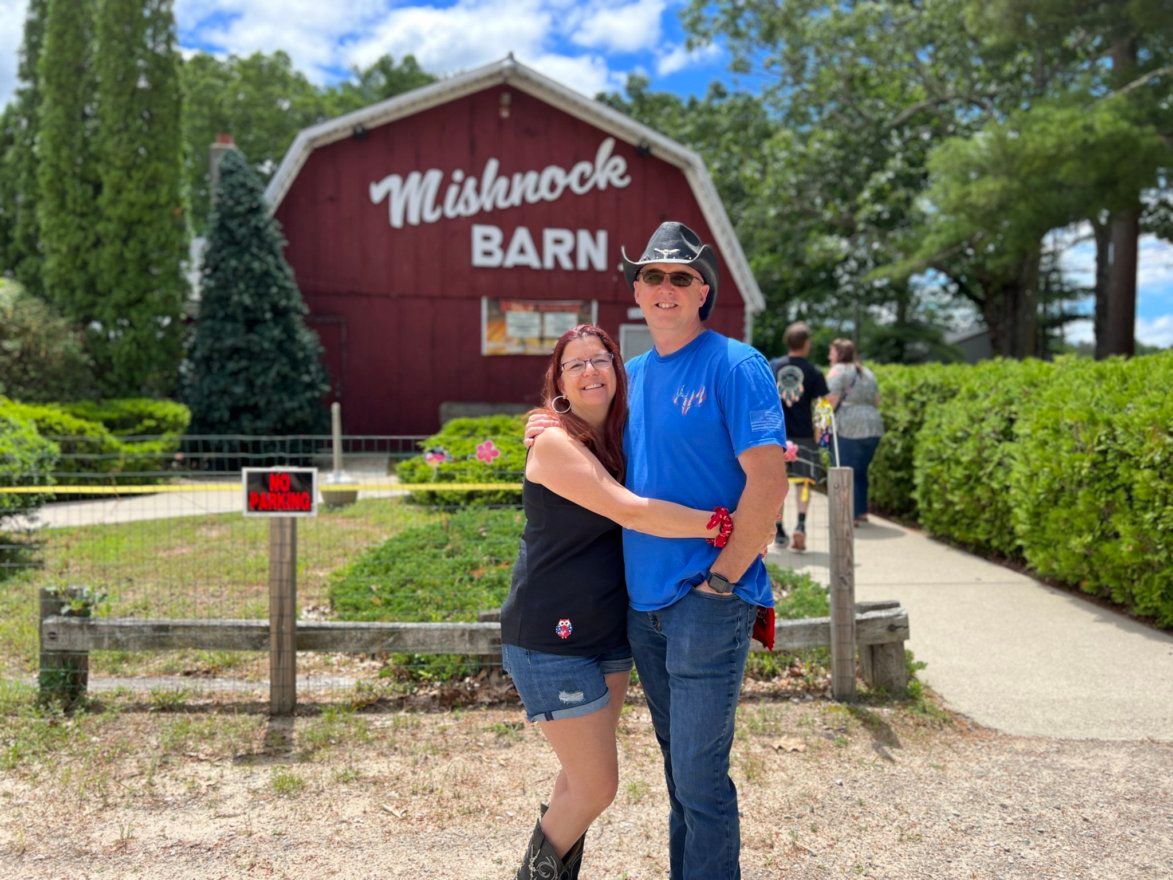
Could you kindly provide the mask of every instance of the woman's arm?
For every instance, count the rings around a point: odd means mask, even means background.
[[[530,481],[544,486],[556,494],[611,520],[624,527],[656,536],[673,538],[710,537],[716,535],[717,530],[708,526],[713,512],[694,509],[670,502],[639,497],[628,490],[612,477],[593,454],[581,443],[571,438],[560,428],[546,428],[536,439],[527,461],[526,476]]]

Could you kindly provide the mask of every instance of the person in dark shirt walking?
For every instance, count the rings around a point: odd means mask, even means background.
[[[627,597],[621,527],[667,538],[711,538],[722,546],[732,530],[732,519],[715,517],[713,512],[636,496],[619,482],[624,476],[623,430],[627,415],[627,377],[615,343],[600,327],[580,324],[559,338],[545,374],[542,412],[557,420],[537,437],[527,457],[522,493],[526,524],[513,573],[511,590],[501,610],[502,666],[513,679],[530,721],[538,723],[562,764],[552,794],[532,834],[517,878],[578,878],[587,828],[613,800],[618,784],[616,730],[633,663],[627,636]]]
[[[815,400],[828,394],[829,390],[824,374],[807,359],[811,349],[811,331],[807,324],[801,321],[790,324],[783,335],[788,355],[771,360],[770,365],[775,377],[784,414],[787,437],[798,446],[798,459],[788,466],[789,482],[798,484],[797,503],[798,517],[792,538],[787,535],[784,526],[784,506],[779,512],[775,530],[775,541],[781,548],[792,544],[794,550],[801,551],[806,548],[806,518],[809,506],[811,487],[818,482],[821,466],[820,452],[814,437],[812,405]]]

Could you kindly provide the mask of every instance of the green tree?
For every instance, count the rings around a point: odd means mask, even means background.
[[[966,296],[975,290],[987,293],[1002,286],[1004,296],[971,296],[982,312],[996,350],[1022,358],[1042,351],[1041,309],[1044,284],[1040,272],[1043,239],[1049,231],[1130,201],[1152,178],[1154,165],[1165,148],[1156,132],[1140,130],[1110,102],[1065,105],[1041,101],[1028,109],[1011,114],[1005,121],[991,122],[974,135],[946,140],[930,156],[931,183],[926,192],[929,209],[913,262],[937,266],[955,278]]]
[[[328,117],[334,117],[366,107],[386,99],[435,82],[436,76],[420,68],[413,55],[407,55],[398,63],[391,55],[385,54],[366,68],[352,67],[351,79],[342,81],[326,90],[322,95],[323,109]]]
[[[97,225],[98,176],[93,154],[95,81],[91,53],[94,24],[94,3],[89,0],[49,0],[44,46],[39,63],[40,93],[38,155],[38,190],[37,207],[43,254],[42,277],[44,296],[79,326],[86,326],[97,317],[98,291],[94,268]]]
[[[927,157],[934,142],[965,130],[991,106],[997,93],[974,62],[975,42],[956,26],[964,0],[942,0],[913,4],[892,0],[864,3],[832,3],[822,0],[695,2],[685,12],[686,25],[697,40],[721,39],[732,54],[734,71],[753,75],[778,129],[770,148],[773,157],[771,173],[763,179],[757,204],[770,213],[761,225],[777,242],[759,262],[771,267],[780,285],[764,285],[772,311],[782,319],[788,303],[806,300],[818,304],[804,317],[852,326],[857,340],[882,339],[886,354],[915,361],[946,350],[931,322],[938,309],[933,287],[907,275],[878,272],[905,254],[927,176]]]
[[[1096,188],[1087,187],[1081,215],[1093,224],[1097,247],[1097,278],[1095,302],[1096,357],[1134,353],[1139,233],[1145,228],[1167,238],[1170,197],[1166,178],[1173,163],[1173,109],[1169,102],[1173,6],[1163,0],[970,0],[965,14],[973,27],[983,35],[987,50],[1006,54],[1032,52],[1032,47],[1046,45],[1061,46],[1067,75],[1052,78],[1049,98],[1097,118],[1108,151],[1092,143],[1084,155],[1071,159],[1082,165],[1082,175],[1101,184]],[[1034,105],[1026,112],[1047,114],[1053,111],[1045,105]],[[1157,187],[1157,195],[1145,204],[1144,190]]]
[[[38,64],[44,40],[46,19],[49,0],[30,0],[26,17],[18,71],[19,84],[10,115],[6,112],[6,149],[0,156],[0,174],[5,182],[0,186],[5,204],[0,215],[6,230],[0,238],[5,250],[0,255],[0,271],[11,274],[29,291],[39,294],[41,290],[41,270],[40,237],[37,213],[36,145],[40,99]]]
[[[84,340],[80,331],[47,303],[23,290],[18,284],[0,279],[0,396],[31,402],[65,401],[82,399],[94,393],[93,368],[84,350]]]
[[[266,181],[275,170],[298,131],[323,119],[321,100],[315,87],[299,72],[293,69],[291,58],[282,51],[267,55],[259,52],[243,58],[232,55],[223,60],[205,53],[196,53],[182,64],[182,80],[184,99],[183,131],[185,180],[190,199],[194,229],[200,233],[205,231],[211,206],[209,148],[219,133],[231,134],[243,153],[253,159],[255,171]]]
[[[102,0],[97,26],[98,122],[97,154],[101,176],[99,243],[97,265],[100,293],[96,315],[99,328],[93,352],[108,392],[118,395],[165,396],[174,389],[181,356],[181,320],[187,289],[181,266],[187,257],[187,233],[182,192],[179,65],[171,0]]]
[[[255,170],[265,182],[273,174],[299,131],[328,118],[351,112],[434,81],[436,77],[422,70],[410,54],[398,63],[387,54],[368,67],[352,69],[350,79],[322,91],[294,69],[290,57],[280,50],[271,54],[255,53],[246,57],[230,56],[224,60],[205,53],[195,53],[183,63],[185,173],[195,231],[204,233],[211,206],[209,171],[209,148],[219,133],[230,133],[243,153],[253,161]]]
[[[199,314],[184,371],[184,397],[192,412],[191,433],[247,435],[325,433],[329,416],[321,401],[330,386],[321,359],[321,344],[304,320],[307,310],[284,256],[282,235],[264,200],[262,182],[239,151],[229,151],[220,164],[220,187],[212,217],[204,261]]]

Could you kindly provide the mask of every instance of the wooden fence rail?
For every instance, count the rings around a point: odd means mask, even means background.
[[[219,619],[200,620],[87,618],[50,613],[41,620],[42,661],[61,666],[61,658],[68,657],[75,668],[88,652],[97,650],[148,651],[187,649],[243,651],[266,651],[271,645],[270,621]],[[294,633],[295,650],[340,653],[385,653],[454,654],[485,657],[500,654],[500,626],[496,621],[446,623],[298,621]],[[909,635],[908,612],[895,602],[863,603],[856,606],[855,633],[864,679],[872,686],[900,693],[907,685],[903,646]],[[791,651],[830,646],[832,629],[830,617],[777,621],[775,651]]]

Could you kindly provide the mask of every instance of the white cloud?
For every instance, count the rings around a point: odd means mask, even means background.
[[[711,43],[690,51],[684,44],[678,46],[666,55],[657,57],[656,66],[657,73],[662,76],[668,76],[694,64],[707,64],[719,57],[722,51],[716,44]]]
[[[1080,320],[1064,325],[1063,332],[1063,336],[1068,343],[1074,344],[1082,342],[1086,342],[1091,343],[1094,339],[1094,328],[1092,320]]]
[[[180,0],[176,7],[176,16],[186,37],[232,54],[245,55],[258,51],[269,53],[279,49],[285,51],[308,78],[317,83],[329,81],[340,60],[340,46],[349,35],[365,30],[379,19],[385,8],[383,0],[351,0],[338,4],[328,4],[315,0]]]
[[[388,53],[398,58],[412,53],[422,68],[434,73],[445,74],[470,69],[503,57],[511,50],[519,56],[535,57],[542,54],[545,39],[552,26],[552,14],[540,0],[460,0],[455,5],[445,8],[418,6],[392,10],[370,27],[362,38],[353,41],[346,48],[346,60],[349,65],[366,66]]]
[[[546,54],[532,59],[523,55],[519,56],[519,60],[558,82],[592,98],[600,92],[622,91],[626,80],[626,74],[612,71],[604,58],[596,55],[572,57],[553,54]]]
[[[1135,336],[1140,342],[1164,348],[1173,346],[1173,315],[1166,314],[1151,319],[1137,318]]]
[[[661,39],[662,29],[661,23],[667,0],[637,0],[631,3],[620,0],[595,0],[579,10],[575,24],[567,31],[569,38],[577,45],[609,52],[623,52],[628,53],[647,50],[657,51]]]
[[[24,23],[27,10],[27,0],[0,0],[0,107],[6,105],[13,97],[16,89],[19,58],[19,51],[23,37]]]

